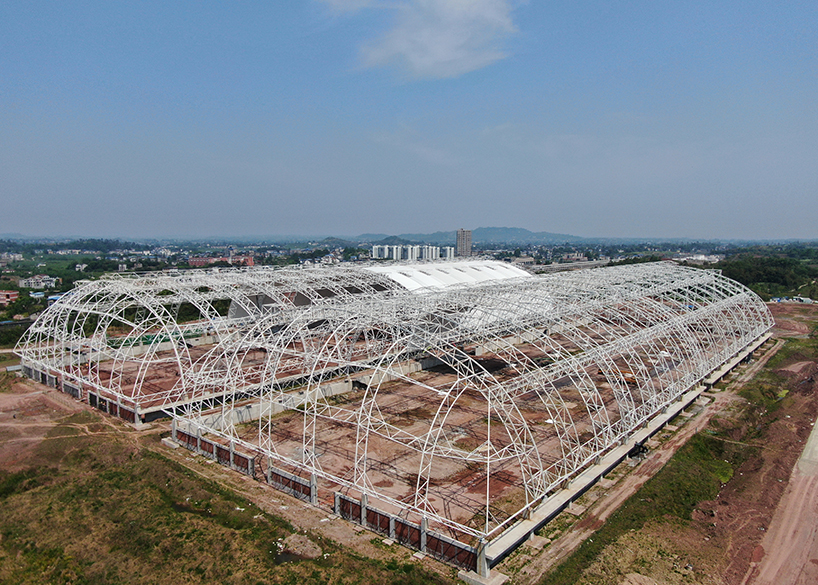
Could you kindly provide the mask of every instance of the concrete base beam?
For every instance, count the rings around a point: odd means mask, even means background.
[[[459,571],[458,574],[459,579],[470,585],[501,585],[505,583],[509,580],[509,577],[497,571],[490,571],[488,577],[482,577],[473,571]]]

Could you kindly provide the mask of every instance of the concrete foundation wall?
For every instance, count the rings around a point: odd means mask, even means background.
[[[464,569],[474,571],[478,569],[479,551],[471,546],[428,529],[424,518],[419,524],[383,511],[368,505],[366,494],[359,501],[338,492],[334,493],[334,512],[339,516],[408,547],[429,555],[451,565]]]

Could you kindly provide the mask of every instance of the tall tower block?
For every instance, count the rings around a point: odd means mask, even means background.
[[[472,255],[472,234],[471,230],[466,230],[461,228],[457,230],[456,251],[457,256],[462,257],[468,257]]]

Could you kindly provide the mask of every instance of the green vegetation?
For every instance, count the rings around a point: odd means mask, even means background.
[[[21,292],[19,298],[4,308],[3,313],[9,317],[19,314],[27,315],[33,312],[42,310],[45,306],[45,301],[33,298],[25,292]]]
[[[767,415],[773,415],[784,403],[784,399],[787,394],[787,380],[781,375],[775,371],[787,363],[816,360],[818,356],[818,331],[813,330],[808,339],[789,339],[786,343],[768,363],[766,368],[756,375],[754,379],[743,387],[739,394],[755,407],[746,410],[745,416],[749,427],[746,435],[746,439],[752,439],[762,436]]]
[[[803,259],[783,256],[759,256],[741,255],[715,264],[714,267],[721,269],[724,275],[746,285],[767,301],[774,296],[800,296],[818,299],[818,261],[812,258]]]
[[[18,341],[28,328],[29,325],[12,325],[10,326],[4,326],[0,327],[0,348],[11,348],[15,347]]]
[[[605,547],[613,543],[622,535],[632,530],[639,530],[650,520],[660,520],[670,522],[688,522],[694,509],[699,502],[714,498],[722,485],[732,477],[733,471],[741,461],[735,445],[721,441],[707,434],[696,434],[686,445],[681,448],[661,471],[647,482],[642,488],[622,505],[591,538],[587,540],[562,564],[545,578],[542,585],[572,585],[579,579],[583,570],[595,560]]]
[[[692,513],[699,503],[714,499],[722,486],[732,478],[734,472],[744,461],[758,455],[760,448],[754,445],[763,441],[769,425],[777,419],[776,411],[789,401],[782,389],[786,387],[786,380],[774,370],[787,363],[818,359],[818,341],[814,331],[809,339],[790,339],[768,363],[754,379],[745,385],[740,393],[748,402],[734,417],[713,419],[706,430],[693,436],[671,459],[665,466],[615,512],[597,532],[542,581],[542,585],[566,585],[578,582],[584,570],[596,560],[607,546],[613,544],[626,533],[639,530],[649,522],[679,523],[685,524],[691,521]]]
[[[134,442],[134,435],[126,432],[96,436],[80,433],[76,425],[83,425],[90,431],[104,429],[99,415],[85,412],[65,419],[40,446],[29,468],[16,472],[0,471],[0,584],[78,583],[87,584],[146,583],[290,583],[299,585],[313,583],[445,583],[444,578],[406,561],[406,550],[383,551],[384,560],[368,559],[318,534],[306,534],[324,553],[314,560],[280,556],[282,540],[297,530],[284,519],[265,512],[232,491],[199,476],[157,452]],[[156,437],[147,439],[155,446]]]
[[[42,242],[38,241],[28,242],[23,242],[11,240],[0,240],[0,252],[21,253],[27,255],[34,255],[46,249],[54,251],[61,250],[93,250],[105,253],[120,249],[149,250],[152,246],[114,239],[79,239],[57,242]]]
[[[657,262],[662,260],[662,256],[652,255],[647,256],[643,256],[623,259],[624,260],[615,261],[610,263],[611,266],[626,265],[653,262]]]
[[[318,248],[307,252],[295,252],[289,255],[265,256],[261,261],[261,265],[278,265],[280,266],[298,264],[305,260],[315,260],[323,257],[330,253],[329,249],[323,248]]]

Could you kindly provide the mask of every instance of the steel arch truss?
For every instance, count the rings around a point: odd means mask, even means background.
[[[40,316],[17,347],[25,366],[140,415],[167,411],[192,435],[204,435],[254,454],[260,468],[274,468],[322,485],[322,502],[335,491],[376,502],[386,512],[465,539],[485,540],[496,536],[587,466],[771,328],[772,316],[756,294],[716,272],[655,263],[409,292],[387,277],[358,267],[194,271],[135,277],[116,276],[81,284]]]
[[[318,303],[264,314],[244,328],[224,337],[189,371],[188,391],[203,397],[215,388],[227,393],[219,404],[192,402],[178,421],[195,433],[205,433],[259,455],[259,461],[315,481],[320,478],[329,489],[376,501],[387,513],[421,519],[460,538],[490,539],[635,430],[771,328],[773,319],[762,301],[749,290],[715,272],[681,267],[669,262],[551,274],[545,277],[416,293],[353,295],[333,303]]]
[[[201,399],[192,380],[203,356],[262,317],[296,310],[307,306],[338,302],[358,295],[385,296],[404,290],[393,281],[375,273],[353,268],[333,267],[306,269],[274,269],[270,268],[203,270],[160,273],[156,275],[109,275],[101,280],[81,283],[44,312],[28,330],[16,349],[25,366],[37,371],[56,375],[63,381],[130,409],[138,415]],[[212,385],[207,388],[208,396],[221,393]]]

